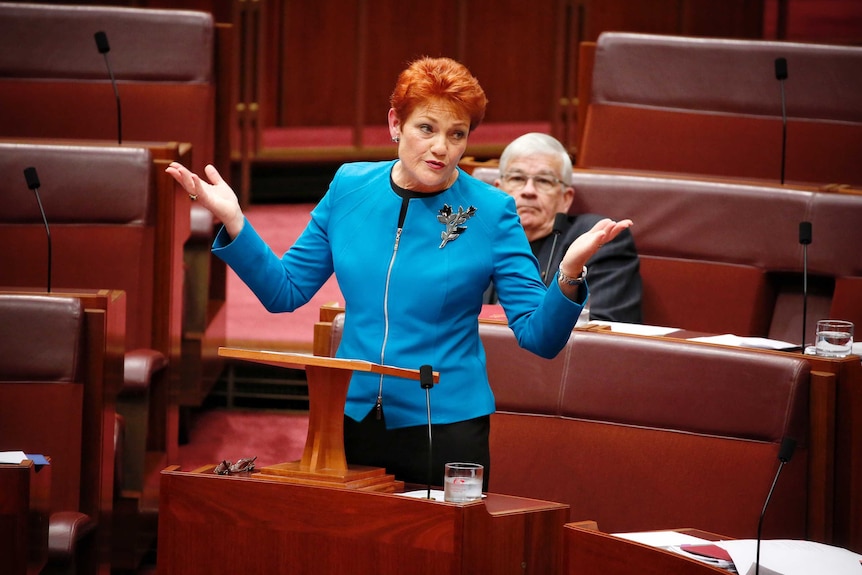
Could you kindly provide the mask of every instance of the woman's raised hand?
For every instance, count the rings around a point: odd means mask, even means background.
[[[561,263],[561,267],[565,273],[571,277],[577,277],[588,260],[600,247],[616,238],[621,232],[634,224],[629,218],[618,222],[611,219],[605,218],[596,223],[589,231],[579,236],[569,247]]]
[[[222,178],[214,166],[208,164],[204,170],[208,182],[204,181],[197,175],[178,162],[172,162],[166,169],[166,173],[172,176],[183,188],[191,200],[199,203],[224,224],[227,232],[233,239],[242,229],[244,222],[244,217],[236,195],[232,189]]]

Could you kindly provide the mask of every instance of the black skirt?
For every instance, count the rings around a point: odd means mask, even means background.
[[[429,437],[428,426],[416,426],[387,430],[385,426],[385,413],[379,420],[373,410],[363,421],[359,422],[344,416],[344,439],[347,464],[383,467],[398,480],[419,486],[429,485],[439,487],[443,484],[444,464],[451,462],[465,462],[478,463],[484,466],[483,491],[487,491],[490,472],[490,454],[489,445],[490,415],[449,424],[436,424],[431,426],[431,446],[432,458],[428,457]]]

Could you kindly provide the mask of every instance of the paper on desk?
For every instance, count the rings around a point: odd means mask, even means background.
[[[19,464],[27,458],[26,454],[22,451],[0,451],[0,463],[9,464]]]
[[[805,575],[818,574],[841,575],[862,575],[862,556],[842,548],[804,540],[763,540],[761,544],[760,557],[760,575]],[[716,543],[729,552],[740,575],[751,575],[755,574],[756,540],[729,540]]]
[[[690,338],[689,341],[693,341],[720,344],[724,345],[762,349],[781,350],[796,347],[796,344],[783,341],[756,337],[742,337],[730,334]]]
[[[423,490],[418,490],[401,493],[399,494],[408,497],[422,499],[429,499],[427,489],[421,489]],[[435,489],[430,489],[430,499],[437,501],[444,501],[444,494],[443,490]]]
[[[679,331],[679,328],[617,322],[591,320],[588,325],[599,325],[611,327],[611,332],[637,335],[660,336]]]
[[[654,547],[665,547],[678,546],[684,544],[708,544],[713,542],[676,531],[649,531],[647,532],[617,533],[613,534],[616,537],[647,545]]]

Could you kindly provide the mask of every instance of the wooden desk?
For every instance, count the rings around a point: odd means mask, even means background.
[[[48,530],[50,510],[51,466],[36,467],[32,461],[26,460],[18,465],[0,464],[0,557],[3,563],[3,571],[11,575],[36,574],[40,572],[47,562],[48,541]]]
[[[695,575],[728,574],[726,570],[703,563],[667,550],[634,542],[606,533],[600,532],[594,525],[588,526],[576,523],[569,523],[564,526],[564,539],[566,575],[627,575],[633,573],[644,575],[663,575],[671,573],[675,575]],[[680,529],[678,530],[703,539],[716,540],[715,536],[696,530]]]
[[[214,476],[212,466],[185,473],[172,466],[163,471],[160,492],[158,570],[160,575],[208,575],[219,572],[267,573],[272,574],[321,573],[441,575],[446,574],[552,574],[561,572],[562,528],[568,517],[568,505],[489,493],[484,501],[461,505],[419,499],[400,495],[291,484],[267,479],[255,473],[249,476]]]

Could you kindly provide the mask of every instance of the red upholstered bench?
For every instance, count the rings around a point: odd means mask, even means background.
[[[784,472],[763,531],[771,537],[805,537],[807,532],[807,460],[809,365],[800,358],[664,340],[575,330],[565,351],[551,363],[520,350],[507,325],[480,324],[480,331],[488,358],[488,372],[498,405],[491,424],[491,491],[569,503],[572,519],[592,518],[609,531],[640,531],[690,525],[735,537],[754,537],[765,494],[778,465],[777,454],[782,439],[787,435],[801,442],[793,461]]]
[[[786,58],[788,73],[785,85],[787,122],[785,182],[862,184],[862,165],[854,151],[862,148],[862,47],[769,41],[704,38],[613,32],[600,34],[596,44],[582,46],[582,74],[579,79],[580,117],[584,119],[577,156],[577,167],[667,172],[780,181],[782,140],[781,89],[775,74],[775,58]]]

